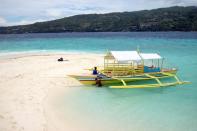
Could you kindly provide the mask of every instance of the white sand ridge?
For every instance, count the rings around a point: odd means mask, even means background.
[[[91,54],[54,54],[46,54],[42,55],[39,54],[29,55],[26,54],[22,56],[12,56],[0,58],[0,130],[3,131],[44,131],[65,130],[68,128],[54,115],[53,115],[53,108],[52,110],[46,101],[47,97],[52,97],[49,99],[53,99],[56,95],[52,96],[48,96],[48,94],[53,94],[56,92],[61,91],[68,87],[79,85],[79,83],[75,80],[66,76],[66,75],[71,74],[76,74],[83,73],[83,68],[88,68],[102,63],[102,59],[101,55]],[[63,57],[69,61],[57,62],[58,57]]]

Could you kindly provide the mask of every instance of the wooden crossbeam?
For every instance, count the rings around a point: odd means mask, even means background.
[[[174,77],[180,85],[181,82],[177,76],[175,75]]]
[[[114,79],[119,80],[124,84],[122,85],[127,86],[126,82],[122,79],[114,77],[111,77]]]
[[[149,75],[150,74],[145,74],[146,76],[151,78],[157,81],[160,86],[162,86],[162,83],[161,82],[157,77]]]
[[[124,86],[127,86],[126,82],[122,79],[121,78],[121,82],[122,82]]]
[[[175,76],[175,74],[173,74],[165,72],[160,72],[164,75],[171,76]]]

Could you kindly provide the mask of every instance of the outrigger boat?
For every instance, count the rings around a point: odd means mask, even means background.
[[[98,74],[96,75],[69,75],[74,78],[75,78],[81,82],[82,84],[89,85],[96,85],[98,79],[99,79],[102,85],[108,86],[111,88],[136,88],[157,87],[163,87],[177,85],[189,83],[188,81],[182,81],[176,76],[177,70],[176,68],[165,68],[164,65],[164,58],[159,55],[160,54],[154,53],[142,53],[139,51],[109,51],[104,57],[104,66],[98,69]],[[154,83],[141,84],[133,84],[139,81],[142,82],[148,81],[153,79]],[[162,79],[166,79],[166,78],[170,79],[174,79],[174,81],[172,82],[163,82]],[[88,69],[91,71],[94,69]]]

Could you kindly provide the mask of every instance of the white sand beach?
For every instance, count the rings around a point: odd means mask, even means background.
[[[63,121],[54,113],[56,112],[50,103],[52,101],[62,92],[68,91],[71,88],[76,88],[80,83],[73,79],[68,77],[69,74],[76,74],[83,73],[87,72],[83,69],[92,67],[96,65],[101,65],[103,61],[102,56],[103,55],[95,54],[48,54],[31,54],[5,55],[0,57],[0,131],[62,131],[66,131],[78,130],[77,127],[67,127],[64,121]],[[56,60],[61,57],[69,61],[58,62]],[[65,122],[69,125],[69,121]]]

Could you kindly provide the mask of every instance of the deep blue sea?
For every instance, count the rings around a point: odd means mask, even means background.
[[[60,103],[62,103],[60,111],[64,112],[64,119],[74,123],[82,130],[93,131],[91,130],[106,131],[185,131],[197,131],[197,32],[134,32],[130,33],[126,32],[124,33],[62,33],[40,34],[24,34],[0,35],[0,54],[24,52],[62,52],[93,53],[104,53],[108,50],[136,50],[138,46],[142,52],[156,52],[165,57],[172,65],[176,66],[179,70],[178,74],[181,79],[193,82],[188,85],[183,85],[171,87],[155,89],[121,89],[95,88],[87,89],[83,87],[75,88],[71,88],[69,92],[66,92]]]

